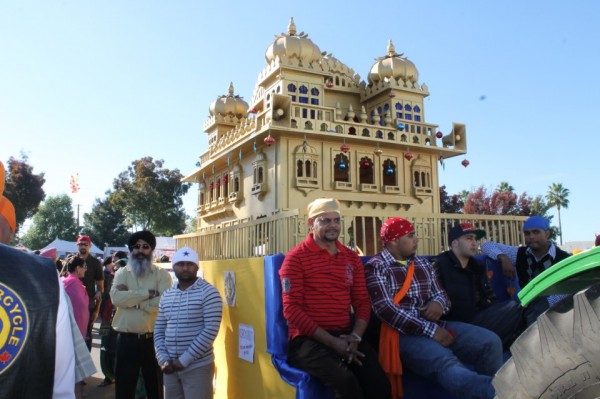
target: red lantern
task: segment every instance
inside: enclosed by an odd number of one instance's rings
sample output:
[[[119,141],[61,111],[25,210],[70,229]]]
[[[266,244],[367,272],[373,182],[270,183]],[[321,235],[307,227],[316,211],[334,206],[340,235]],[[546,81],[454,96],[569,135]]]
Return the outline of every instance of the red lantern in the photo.
[[[250,112],[253,114],[256,114],[258,112],[256,108],[252,108]]]
[[[465,159],[460,163],[466,168],[468,165],[469,167],[470,162],[466,159]]]
[[[274,144],[276,140],[272,137],[271,138],[270,134],[264,139],[264,143],[269,147],[273,144]]]
[[[443,137],[443,133],[439,131],[436,133],[436,137],[439,139],[441,139]]]
[[[228,183],[228,178],[229,177],[225,176],[223,178],[223,183],[226,184]]]
[[[364,165],[362,166],[366,168],[370,167],[370,162],[368,161],[363,161],[362,165]]]
[[[220,186],[220,180],[217,180],[216,185],[217,188],[221,187]]]
[[[411,152],[406,152],[404,156],[404,157],[407,161],[411,161],[414,157],[414,154]]]
[[[209,185],[209,189],[212,190],[213,190],[214,186],[213,183],[210,183]]]
[[[345,143],[340,147],[340,150],[345,153],[349,151],[350,150],[350,146]]]

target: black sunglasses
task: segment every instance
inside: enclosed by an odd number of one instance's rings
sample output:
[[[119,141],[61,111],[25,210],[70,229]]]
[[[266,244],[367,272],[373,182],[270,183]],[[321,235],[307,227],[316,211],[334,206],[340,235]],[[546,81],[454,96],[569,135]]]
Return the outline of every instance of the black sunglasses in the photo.
[[[152,247],[148,244],[136,244],[132,246],[134,247],[132,248],[137,249],[143,248],[145,250],[149,249]]]

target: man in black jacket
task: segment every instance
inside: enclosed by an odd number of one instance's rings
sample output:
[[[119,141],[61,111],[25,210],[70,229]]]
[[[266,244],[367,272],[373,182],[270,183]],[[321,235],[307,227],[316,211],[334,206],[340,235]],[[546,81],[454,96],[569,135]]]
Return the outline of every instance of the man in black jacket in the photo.
[[[451,310],[445,315],[445,319],[470,323],[483,327],[496,333],[501,339],[505,348],[509,347],[519,333],[522,326],[523,310],[517,300],[512,300],[499,302],[490,286],[485,265],[480,264],[474,257],[478,248],[478,240],[485,236],[485,231],[474,229],[470,223],[456,224],[449,233],[450,250],[440,254],[434,261],[442,283],[451,301]]]

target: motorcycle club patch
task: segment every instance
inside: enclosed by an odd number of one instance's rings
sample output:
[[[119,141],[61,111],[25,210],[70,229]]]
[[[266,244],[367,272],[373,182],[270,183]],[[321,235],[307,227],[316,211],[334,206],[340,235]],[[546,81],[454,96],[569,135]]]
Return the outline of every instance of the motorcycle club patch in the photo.
[[[0,282],[0,375],[10,368],[20,354],[27,341],[29,330],[29,322],[27,310],[23,301],[10,287]]]

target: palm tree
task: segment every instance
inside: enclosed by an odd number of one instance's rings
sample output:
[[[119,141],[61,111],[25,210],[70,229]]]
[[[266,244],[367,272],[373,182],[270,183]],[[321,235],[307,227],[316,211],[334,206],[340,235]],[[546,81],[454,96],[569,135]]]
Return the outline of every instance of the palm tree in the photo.
[[[561,207],[567,210],[569,203],[569,189],[563,187],[562,183],[552,183],[546,196],[549,205],[557,207],[559,230],[560,240],[560,244],[563,245],[562,236],[561,217],[560,213]]]

